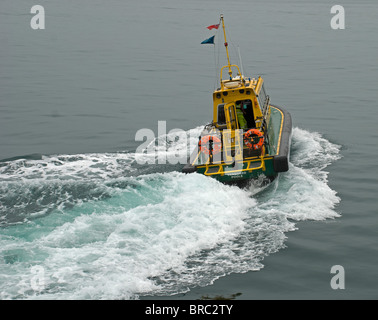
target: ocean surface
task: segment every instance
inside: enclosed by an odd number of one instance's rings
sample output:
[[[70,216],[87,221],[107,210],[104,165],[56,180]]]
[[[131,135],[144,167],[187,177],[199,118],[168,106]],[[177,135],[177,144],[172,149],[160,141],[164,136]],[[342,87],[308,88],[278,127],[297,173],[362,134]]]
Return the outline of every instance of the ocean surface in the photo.
[[[2,0],[0,4],[0,299],[204,299],[217,297],[243,299],[378,299],[378,214],[377,203],[378,165],[378,80],[378,4],[377,0],[351,1],[254,1],[112,0],[52,1]],[[184,164],[159,164],[159,160],[192,149],[193,139],[212,118],[212,92],[217,85],[219,68],[225,57],[218,30],[215,46],[199,44],[214,34],[205,27],[218,23],[220,14],[224,14],[232,63],[239,63],[239,46],[244,74],[253,77],[262,75],[273,104],[285,107],[293,115],[293,131],[289,170],[267,186],[255,181],[244,189],[225,185],[202,175],[180,173]],[[142,163],[138,149],[143,142],[136,139],[136,132],[144,128],[155,134],[147,148],[153,153]],[[31,29],[31,6],[39,4],[45,8],[45,30]],[[345,8],[345,29],[333,30],[331,8],[338,3]],[[332,287],[332,266],[341,266],[344,271],[342,290]],[[165,128],[158,127],[159,121],[165,121]]]

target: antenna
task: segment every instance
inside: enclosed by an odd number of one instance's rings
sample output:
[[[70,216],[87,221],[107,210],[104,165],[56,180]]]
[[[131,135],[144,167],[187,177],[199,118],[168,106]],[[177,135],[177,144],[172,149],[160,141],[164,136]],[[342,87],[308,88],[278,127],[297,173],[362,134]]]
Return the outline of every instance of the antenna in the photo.
[[[240,51],[240,47],[238,45],[239,62],[240,60],[241,71],[242,75],[240,76],[243,77],[244,76],[244,72],[242,62]]]

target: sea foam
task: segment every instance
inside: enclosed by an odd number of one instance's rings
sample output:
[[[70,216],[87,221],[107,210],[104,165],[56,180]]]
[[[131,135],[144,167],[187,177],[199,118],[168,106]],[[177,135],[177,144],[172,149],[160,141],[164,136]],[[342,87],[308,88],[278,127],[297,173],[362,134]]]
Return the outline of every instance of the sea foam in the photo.
[[[46,156],[39,160],[21,159],[2,163],[0,169],[1,184],[0,208],[2,228],[0,235],[0,299],[135,299],[144,295],[167,295],[188,291],[191,287],[208,285],[218,278],[231,273],[262,269],[264,257],[284,248],[288,232],[294,231],[298,220],[321,220],[339,217],[337,206],[340,200],[336,192],[329,187],[327,167],[340,157],[340,147],[330,142],[319,134],[294,127],[293,131],[290,170],[268,185],[252,183],[244,189],[219,183],[214,179],[197,174],[185,174],[178,172],[174,166],[160,170],[159,165],[138,166],[132,153],[66,155]],[[156,154],[187,148],[182,139],[171,141],[165,139],[167,147],[162,149],[156,142]]]

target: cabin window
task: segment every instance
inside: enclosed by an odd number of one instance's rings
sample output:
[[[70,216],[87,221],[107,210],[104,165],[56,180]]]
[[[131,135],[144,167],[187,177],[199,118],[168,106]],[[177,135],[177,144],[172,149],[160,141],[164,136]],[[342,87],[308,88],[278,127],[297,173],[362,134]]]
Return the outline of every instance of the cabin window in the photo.
[[[222,125],[226,124],[226,121],[224,108],[225,104],[219,104],[218,107],[217,117],[217,121],[218,125]]]
[[[267,95],[263,84],[261,88],[260,92],[258,96],[258,99],[261,110],[262,108],[262,112],[264,115],[268,104],[268,95]]]

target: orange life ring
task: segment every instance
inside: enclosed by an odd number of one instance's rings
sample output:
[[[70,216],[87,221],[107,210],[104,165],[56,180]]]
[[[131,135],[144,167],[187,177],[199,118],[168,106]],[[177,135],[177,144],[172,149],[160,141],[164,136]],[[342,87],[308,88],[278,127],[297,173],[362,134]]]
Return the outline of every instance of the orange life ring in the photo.
[[[247,131],[244,136],[244,141],[248,148],[256,150],[258,150],[263,146],[264,142],[264,138],[263,134],[260,130],[256,129],[251,129]],[[258,137],[253,137],[253,136],[257,136]]]
[[[221,150],[221,146],[222,144],[220,139],[216,136],[207,135],[207,136],[202,137],[200,141],[199,142],[199,149],[204,153],[208,155],[210,155],[209,144],[210,139],[213,142],[212,147],[212,154],[216,154],[220,152]]]

